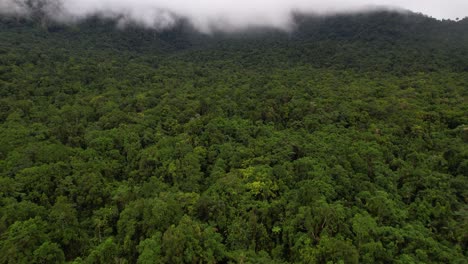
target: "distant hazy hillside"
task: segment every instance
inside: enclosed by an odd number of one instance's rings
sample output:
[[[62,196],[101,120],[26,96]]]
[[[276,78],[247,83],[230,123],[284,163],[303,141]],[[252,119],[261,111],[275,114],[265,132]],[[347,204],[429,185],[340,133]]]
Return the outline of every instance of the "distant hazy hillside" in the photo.
[[[305,63],[322,67],[345,68],[354,68],[358,70],[386,70],[404,72],[433,70],[445,68],[461,71],[468,70],[468,18],[458,22],[446,20],[440,21],[421,15],[412,13],[404,14],[383,11],[379,12],[319,17],[295,15],[296,26],[289,32],[263,28],[256,28],[241,32],[229,33],[216,32],[208,35],[197,32],[188,23],[181,20],[179,24],[170,30],[156,31],[129,24],[123,28],[117,26],[115,21],[92,17],[78,24],[68,25],[59,24],[39,15],[29,19],[21,18],[3,17],[0,24],[3,47],[10,45],[15,48],[29,50],[32,42],[37,49],[42,44],[49,49],[73,47],[78,52],[92,52],[94,48],[100,51],[117,51],[138,54],[147,54],[170,55],[181,54],[189,60],[194,56],[202,56],[196,59],[215,60],[221,56],[234,58],[242,63],[254,64],[266,59],[275,64],[290,63]]]

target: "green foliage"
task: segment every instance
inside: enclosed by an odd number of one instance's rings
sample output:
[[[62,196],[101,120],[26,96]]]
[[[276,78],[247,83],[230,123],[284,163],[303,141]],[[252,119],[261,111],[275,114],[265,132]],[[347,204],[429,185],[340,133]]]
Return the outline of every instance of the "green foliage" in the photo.
[[[297,15],[297,30],[288,34],[271,30],[207,36],[193,32],[183,23],[171,31],[157,33],[139,28],[116,29],[113,21],[91,18],[79,24],[68,26],[44,23],[39,13],[30,19],[0,17],[0,263],[465,263],[467,259],[468,198],[468,106],[466,102],[468,82],[468,48],[467,21],[439,21],[419,15],[379,12],[367,14],[345,15],[320,19]]]

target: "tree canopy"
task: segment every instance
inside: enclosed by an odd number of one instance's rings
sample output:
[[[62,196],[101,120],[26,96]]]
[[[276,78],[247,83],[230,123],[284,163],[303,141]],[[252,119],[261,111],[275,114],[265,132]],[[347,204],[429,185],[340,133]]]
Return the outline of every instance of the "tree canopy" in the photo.
[[[0,263],[466,263],[468,249],[468,147],[468,20],[440,21],[420,15],[378,12],[320,18],[297,14],[297,28],[292,32],[259,29],[233,34],[217,32],[206,36],[183,23],[170,30],[158,32],[129,25],[123,29],[116,28],[115,21],[93,17],[77,24],[42,23],[41,17],[0,17]]]

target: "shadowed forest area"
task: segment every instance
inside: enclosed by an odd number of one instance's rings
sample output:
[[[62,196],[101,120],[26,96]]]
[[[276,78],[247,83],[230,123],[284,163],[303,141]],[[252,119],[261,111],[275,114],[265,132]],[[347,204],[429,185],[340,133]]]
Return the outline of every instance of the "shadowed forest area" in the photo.
[[[58,24],[37,13],[27,18],[4,16],[0,18],[0,263],[402,263],[467,263],[468,229],[468,17],[459,21],[441,21],[418,14],[375,12],[325,17],[295,15],[296,27],[290,32],[259,28],[233,33],[214,32],[209,35],[198,33],[183,19],[175,28],[158,32],[131,25],[119,29],[114,21],[93,17],[76,24]]]

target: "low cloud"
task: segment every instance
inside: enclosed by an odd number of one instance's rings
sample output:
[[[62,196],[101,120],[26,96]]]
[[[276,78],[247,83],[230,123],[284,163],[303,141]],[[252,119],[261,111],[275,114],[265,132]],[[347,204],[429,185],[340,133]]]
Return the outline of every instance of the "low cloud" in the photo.
[[[54,19],[62,21],[74,21],[96,14],[107,17],[118,17],[122,23],[129,22],[137,23],[144,26],[159,29],[171,27],[180,18],[186,19],[200,31],[205,32],[216,30],[232,31],[254,26],[261,27],[265,26],[286,29],[290,28],[292,24],[292,16],[294,12],[322,15],[362,11],[382,8],[400,10],[408,9],[416,12],[420,12],[440,18],[453,18],[457,16],[464,17],[463,12],[468,16],[468,0],[412,0],[410,4],[405,0],[329,0],[325,1],[311,0],[164,0],[0,0],[0,9],[2,13],[6,13],[23,15],[31,12],[31,6],[41,11]]]

